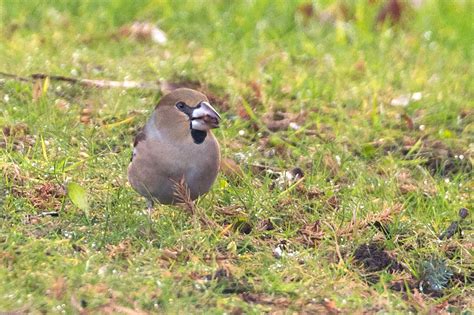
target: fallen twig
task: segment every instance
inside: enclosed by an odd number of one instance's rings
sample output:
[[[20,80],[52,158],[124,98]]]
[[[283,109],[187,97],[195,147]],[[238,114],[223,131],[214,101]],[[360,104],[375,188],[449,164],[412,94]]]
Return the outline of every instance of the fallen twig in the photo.
[[[31,215],[29,214],[25,216],[24,223],[26,224],[30,224],[40,219],[40,218],[48,216],[53,217],[57,217],[59,216],[59,212],[55,211],[51,211],[47,212],[43,212],[39,214],[35,215]]]
[[[12,74],[1,72],[0,71],[0,75],[7,78],[19,81],[26,82],[32,82],[33,80],[29,78],[27,78]]]
[[[46,216],[57,217],[59,216],[59,212],[55,211],[51,211],[47,212],[43,212],[38,215],[39,216],[44,217]]]
[[[0,72],[0,76],[10,79],[23,82],[34,82],[38,80],[42,80],[48,78],[52,81],[61,81],[88,87],[103,88],[143,89],[156,90],[160,90],[160,82],[156,82],[120,81],[100,80],[75,78],[63,76],[45,74],[39,73],[33,74],[27,77],[24,77],[13,74],[8,73]]]

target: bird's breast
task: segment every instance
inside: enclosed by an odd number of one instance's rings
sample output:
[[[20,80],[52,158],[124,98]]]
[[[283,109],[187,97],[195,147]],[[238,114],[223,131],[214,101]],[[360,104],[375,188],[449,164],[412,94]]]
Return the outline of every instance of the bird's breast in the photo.
[[[138,184],[146,187],[146,190],[159,200],[169,200],[174,195],[173,186],[173,181],[178,181],[184,176],[193,199],[209,191],[217,175],[220,163],[219,145],[214,137],[212,134],[201,144],[196,144],[191,142],[185,143],[179,143],[165,142],[152,139],[148,139],[138,144],[135,151],[135,156],[130,167],[129,175],[133,180],[132,186],[136,187],[138,182]]]

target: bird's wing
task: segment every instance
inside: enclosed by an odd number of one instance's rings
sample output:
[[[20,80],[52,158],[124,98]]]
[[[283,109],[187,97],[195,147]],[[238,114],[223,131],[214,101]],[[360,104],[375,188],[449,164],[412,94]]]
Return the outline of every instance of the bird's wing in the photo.
[[[139,143],[145,140],[146,140],[146,135],[144,129],[140,130],[135,137],[133,146],[134,148],[132,153],[131,160],[132,161],[136,154],[136,147],[138,144]]]

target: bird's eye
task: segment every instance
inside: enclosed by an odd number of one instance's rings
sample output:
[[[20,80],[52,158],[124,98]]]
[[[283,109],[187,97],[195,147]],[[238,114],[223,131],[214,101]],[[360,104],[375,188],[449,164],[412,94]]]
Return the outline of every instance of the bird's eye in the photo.
[[[178,102],[176,105],[176,107],[180,110],[186,109],[185,108],[186,104],[183,102]]]

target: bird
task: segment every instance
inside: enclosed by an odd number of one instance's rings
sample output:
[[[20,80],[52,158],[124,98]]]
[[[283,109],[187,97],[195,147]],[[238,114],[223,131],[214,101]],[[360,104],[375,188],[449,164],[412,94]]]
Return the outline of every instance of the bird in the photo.
[[[220,163],[220,145],[210,129],[219,128],[221,117],[203,93],[189,88],[178,88],[163,96],[160,100],[143,128],[135,137],[131,161],[128,167],[128,180],[134,190],[147,199],[147,207],[150,212],[153,208],[155,200],[162,204],[174,204],[178,202],[175,191],[176,183],[184,181],[192,200],[196,199],[209,191],[218,174]]]

